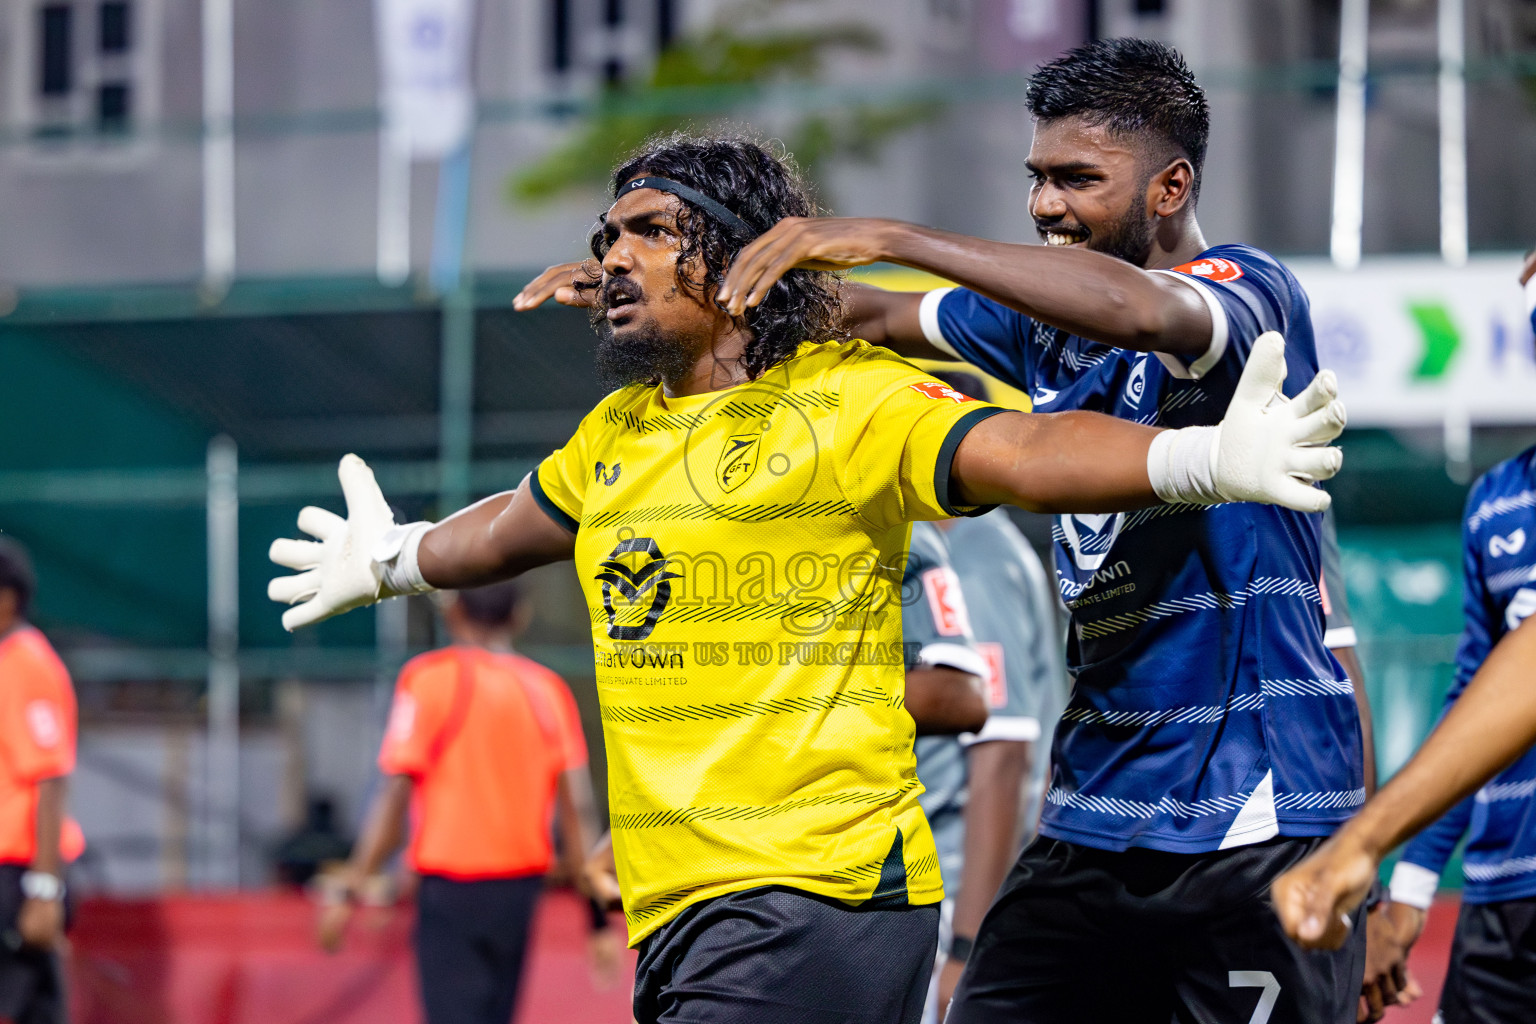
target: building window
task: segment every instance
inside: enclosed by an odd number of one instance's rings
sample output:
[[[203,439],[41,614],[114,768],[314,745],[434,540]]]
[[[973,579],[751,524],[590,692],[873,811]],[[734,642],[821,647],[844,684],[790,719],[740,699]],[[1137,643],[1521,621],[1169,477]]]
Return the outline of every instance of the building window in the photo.
[[[543,63],[555,80],[552,84],[563,91],[599,85],[620,85],[648,67],[655,56],[674,42],[683,27],[684,0],[543,0],[539,7],[544,19],[542,27],[547,47]]]
[[[11,149],[19,158],[30,159],[29,153],[52,161],[96,152],[126,155],[143,152],[153,136],[144,129],[158,116],[160,39],[157,29],[165,0],[8,0],[0,6],[0,62],[15,67],[28,88],[11,92],[5,117],[35,138],[37,145]]]
[[[99,5],[99,49],[102,54],[126,54],[130,48],[130,16],[129,3],[124,0],[110,0]]]
[[[40,92],[44,97],[66,97],[72,91],[74,59],[72,49],[73,9],[69,5],[51,4],[41,8],[39,12],[40,38],[39,44]]]
[[[675,0],[656,0],[656,24],[658,49],[665,49],[670,45],[677,35],[677,14]]]
[[[99,85],[97,96],[97,128],[105,132],[120,132],[128,128],[131,88],[128,84],[117,83]]]
[[[557,73],[563,74],[572,68],[572,0],[550,0],[551,56],[551,68]]]

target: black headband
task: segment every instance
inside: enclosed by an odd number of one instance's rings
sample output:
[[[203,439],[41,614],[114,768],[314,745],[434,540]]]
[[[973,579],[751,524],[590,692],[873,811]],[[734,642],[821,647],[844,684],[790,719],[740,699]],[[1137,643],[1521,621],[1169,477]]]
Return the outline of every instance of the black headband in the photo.
[[[690,187],[667,178],[654,176],[643,176],[628,181],[619,188],[616,200],[629,193],[641,189],[651,189],[670,193],[685,201],[700,207],[745,240],[756,238],[758,232],[719,202]]]

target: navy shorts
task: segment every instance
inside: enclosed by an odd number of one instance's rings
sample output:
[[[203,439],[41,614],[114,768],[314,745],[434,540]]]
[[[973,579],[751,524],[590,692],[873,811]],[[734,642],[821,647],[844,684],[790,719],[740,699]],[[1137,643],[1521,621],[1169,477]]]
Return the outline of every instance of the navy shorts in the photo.
[[[1536,1022],[1536,897],[1483,904],[1463,904],[1457,922],[1448,971],[1440,1002],[1440,1014],[1444,1024],[1482,1024],[1486,1022]]]
[[[633,1011],[639,1024],[916,1024],[920,1019],[937,945],[939,907],[867,902],[853,907],[840,901],[781,887],[766,887],[723,896],[690,907],[640,942]]]
[[[1042,837],[1025,850],[984,919],[945,1024],[1149,1024],[1235,1022],[1258,1024],[1355,1024],[1364,964],[1364,928],[1356,926],[1340,951],[1309,953],[1289,942],[1269,902],[1270,881],[1314,849],[1322,839],[1281,839],[1220,852],[1191,855],[1132,849],[1117,854]],[[1358,925],[1364,908],[1350,915]]]

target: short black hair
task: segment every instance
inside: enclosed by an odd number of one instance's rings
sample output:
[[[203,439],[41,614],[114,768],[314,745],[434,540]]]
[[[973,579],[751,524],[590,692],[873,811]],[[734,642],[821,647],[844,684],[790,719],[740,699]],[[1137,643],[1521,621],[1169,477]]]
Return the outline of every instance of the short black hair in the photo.
[[[1037,122],[1078,116],[1118,134],[1154,133],[1188,158],[1195,171],[1194,199],[1197,195],[1209,137],[1210,115],[1206,96],[1179,51],[1153,39],[1115,38],[1093,41],[1041,66],[1031,77],[1026,92],[1026,105]]]
[[[6,536],[0,536],[0,590],[13,590],[17,595],[17,613],[25,619],[36,589],[36,580],[31,558],[26,548],[14,539]]]
[[[988,388],[984,380],[976,374],[967,371],[942,369],[933,372],[935,377],[956,391],[969,397],[986,402],[989,398]]]
[[[467,617],[472,621],[482,626],[497,627],[511,624],[521,600],[521,591],[514,582],[509,581],[456,592],[456,598]]]
[[[775,155],[766,145],[744,134],[728,132],[704,136],[680,132],[651,139],[613,171],[610,190],[614,198],[625,182],[645,174],[668,178],[690,187],[717,201],[761,234],[786,217],[816,217],[822,212],[788,154]],[[838,328],[840,309],[835,275],[822,271],[792,269],[776,282],[759,305],[746,311],[738,323],[753,335],[744,352],[745,369],[753,379],[793,355],[802,342],[846,338]],[[683,201],[687,216],[680,218],[683,236],[678,265],[680,279],[686,267],[702,263],[705,287],[720,286],[734,257],[750,242],[700,208]],[[601,234],[593,239],[593,255],[600,259],[606,250]]]

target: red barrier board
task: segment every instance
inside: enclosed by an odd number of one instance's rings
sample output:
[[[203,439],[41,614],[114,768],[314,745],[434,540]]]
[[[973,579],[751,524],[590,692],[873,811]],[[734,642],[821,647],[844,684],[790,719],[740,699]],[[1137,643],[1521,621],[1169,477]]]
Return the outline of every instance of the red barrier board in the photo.
[[[315,947],[315,907],[306,897],[285,892],[137,900],[83,900],[73,932],[70,972],[74,1018],[80,1024],[412,1024],[421,1020],[410,942],[412,916],[408,908],[358,911],[343,952],[331,957]],[[546,894],[537,913],[517,1020],[521,1024],[623,1024],[631,1020],[629,1000],[635,957],[626,951],[618,985],[603,992],[595,987],[587,962],[587,924],[585,906],[567,891]]]
[[[355,917],[345,951],[329,957],[314,945],[314,905],[304,897],[282,892],[136,901],[97,899],[83,901],[72,937],[73,1018],[80,1024],[417,1024],[421,1019],[409,941],[412,916],[408,908],[360,911]],[[566,891],[546,894],[537,913],[517,1024],[627,1024],[631,1019],[629,999],[635,956],[626,950],[620,984],[604,992],[595,988],[588,968],[586,911],[580,901]],[[1459,903],[1449,898],[1435,903],[1423,936],[1411,954],[1411,967],[1425,994],[1413,1007],[1389,1011],[1386,1024],[1430,1024],[1443,982]]]

